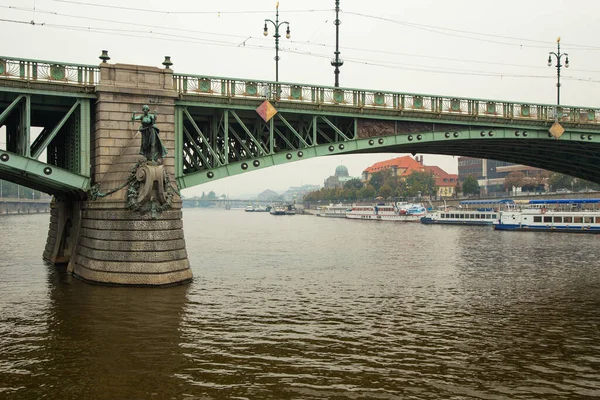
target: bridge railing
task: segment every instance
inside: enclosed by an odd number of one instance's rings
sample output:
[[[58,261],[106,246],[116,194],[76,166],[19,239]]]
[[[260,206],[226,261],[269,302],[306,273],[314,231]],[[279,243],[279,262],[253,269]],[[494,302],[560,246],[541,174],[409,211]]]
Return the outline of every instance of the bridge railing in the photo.
[[[95,86],[99,81],[99,66],[87,65],[28,59],[10,58],[0,56],[0,78],[4,78],[31,81],[55,82],[73,84],[85,86]]]
[[[377,91],[357,89],[328,87],[291,83],[260,81],[196,75],[174,74],[174,87],[180,94],[232,98],[249,98],[319,105],[330,105],[350,108],[394,110],[401,112],[407,111],[423,113],[423,117],[433,114],[438,115],[472,116],[527,121],[557,121],[581,124],[600,124],[600,109],[551,105],[439,96],[433,95]]]

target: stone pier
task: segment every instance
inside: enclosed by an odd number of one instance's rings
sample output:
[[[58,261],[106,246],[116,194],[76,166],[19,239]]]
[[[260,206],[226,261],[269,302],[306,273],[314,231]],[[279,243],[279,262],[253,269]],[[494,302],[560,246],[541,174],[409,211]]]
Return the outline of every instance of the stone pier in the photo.
[[[97,102],[92,108],[91,147],[91,174],[93,189],[87,199],[56,199],[53,204],[49,234],[44,258],[52,262],[68,262],[68,269],[76,276],[87,281],[99,283],[150,286],[179,284],[191,280],[192,276],[185,245],[182,220],[181,201],[174,179],[175,120],[174,113],[177,93],[173,88],[172,70],[130,65],[101,63],[100,68],[100,84],[96,86]],[[140,122],[131,120],[134,112],[140,114],[144,105],[148,105],[152,113],[157,115],[156,124],[160,131],[160,137],[168,153],[162,164],[149,161],[139,154],[141,142]]]

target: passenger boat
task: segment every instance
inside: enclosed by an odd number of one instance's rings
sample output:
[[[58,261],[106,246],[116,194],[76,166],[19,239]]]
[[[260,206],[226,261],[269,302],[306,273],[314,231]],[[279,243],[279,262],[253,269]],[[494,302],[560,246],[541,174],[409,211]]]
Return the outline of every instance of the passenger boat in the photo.
[[[335,205],[331,204],[328,206],[323,207],[319,210],[318,210],[316,215],[322,217],[345,218],[348,207],[341,204]]]
[[[249,204],[245,207],[245,211],[248,212],[253,212],[255,211],[254,207],[250,204]]]
[[[364,205],[354,205],[350,210],[346,212],[346,218],[352,219],[371,220],[407,222],[419,222],[421,217],[426,216],[426,208],[420,204],[403,202],[397,202],[390,204]]]
[[[514,204],[513,199],[502,199],[500,200],[465,200],[459,202],[459,208],[446,208],[429,213],[420,219],[420,223],[427,224],[465,225],[487,226],[498,224],[501,211]]]
[[[270,212],[271,215],[286,215],[287,207],[286,205],[282,204],[276,204],[272,205]]]
[[[497,230],[514,231],[534,231],[557,232],[588,233],[600,233],[600,199],[558,199],[550,200],[529,200],[524,208],[502,212],[499,223],[493,227]]]
[[[286,210],[285,211],[285,215],[294,215],[296,214],[296,210],[295,205],[291,204],[286,204],[288,205],[285,205]]]
[[[270,208],[262,206],[263,205],[258,205],[254,207],[254,212],[269,212],[270,210]]]

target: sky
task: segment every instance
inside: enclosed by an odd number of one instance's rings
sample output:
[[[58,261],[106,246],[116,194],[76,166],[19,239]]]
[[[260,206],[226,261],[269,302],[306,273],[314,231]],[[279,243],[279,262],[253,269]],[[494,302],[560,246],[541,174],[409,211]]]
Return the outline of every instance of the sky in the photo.
[[[570,68],[561,70],[561,104],[600,108],[600,24],[596,23],[600,7],[597,0],[549,0],[539,1],[505,0],[501,3],[478,0],[419,0],[340,0],[340,52],[345,64],[341,67],[340,86],[355,88],[546,104],[554,104],[556,100],[556,66],[547,66],[549,52],[557,52],[556,39],[561,36],[561,53],[568,53]],[[95,65],[102,50],[108,50],[112,63],[160,66],[166,54],[172,58],[174,72],[181,73],[265,80],[275,80],[275,51],[272,24],[267,38],[263,36],[264,19],[275,19],[276,0],[222,0],[215,2],[195,0],[148,1],[112,0],[0,0],[0,27],[4,33],[0,55],[10,57],[51,60]],[[280,20],[289,22],[291,39],[280,38],[279,81],[330,86],[334,84],[333,68],[330,64],[335,48],[335,0],[280,0],[279,5]],[[242,174],[184,190],[185,197],[212,191],[239,197],[258,194],[266,189],[280,191],[304,184],[320,185],[341,164],[347,166],[351,176],[357,176],[372,163],[406,154],[370,154],[320,157]],[[438,165],[450,173],[457,173],[457,157],[424,155],[425,165]]]

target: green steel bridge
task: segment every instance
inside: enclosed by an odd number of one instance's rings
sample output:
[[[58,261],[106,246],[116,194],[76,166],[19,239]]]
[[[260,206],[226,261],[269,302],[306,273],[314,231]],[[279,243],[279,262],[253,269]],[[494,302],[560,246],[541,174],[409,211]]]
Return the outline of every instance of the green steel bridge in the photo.
[[[175,130],[174,170],[177,184],[182,189],[238,174],[320,156],[382,152],[439,154],[488,158],[539,167],[600,183],[597,167],[600,156],[600,109],[525,103],[379,91],[173,73],[173,87],[165,88],[176,94],[174,122]],[[0,178],[51,194],[84,199],[94,183],[91,156],[105,151],[94,142],[96,89],[100,83],[100,66],[0,57],[0,142]],[[266,122],[255,110],[266,98],[277,109],[276,115]],[[548,131],[555,122],[559,122],[565,134],[554,136]],[[150,107],[161,100],[149,93],[148,100]]]

